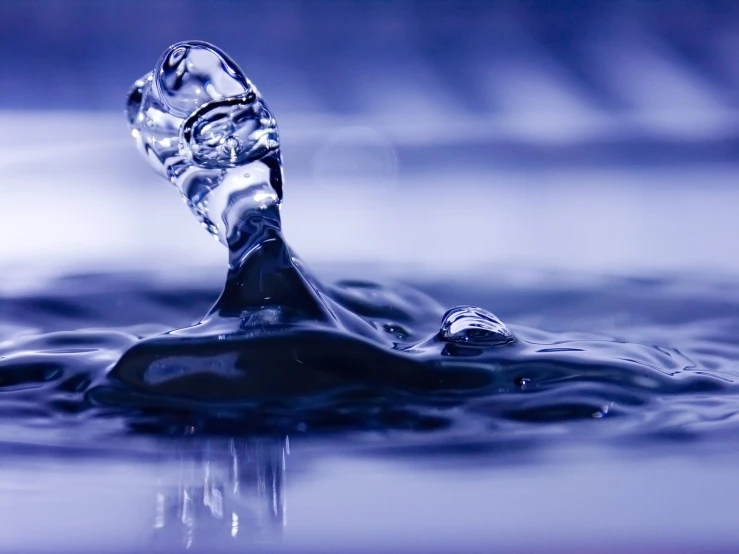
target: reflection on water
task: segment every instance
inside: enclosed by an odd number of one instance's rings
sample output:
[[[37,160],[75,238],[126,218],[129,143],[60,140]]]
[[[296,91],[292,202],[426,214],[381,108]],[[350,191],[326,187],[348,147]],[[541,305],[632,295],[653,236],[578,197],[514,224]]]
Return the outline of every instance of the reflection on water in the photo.
[[[0,552],[19,553],[223,553],[227,552],[340,553],[503,553],[600,552],[606,543],[608,552],[735,552],[739,537],[733,500],[739,493],[736,453],[723,445],[688,445],[676,441],[663,452],[603,447],[602,442],[554,449],[530,449],[511,457],[516,445],[466,449],[453,453],[401,451],[394,440],[364,441],[351,434],[319,442],[294,437],[289,455],[287,440],[268,439],[159,441],[143,443],[133,436],[112,456],[97,456],[88,451],[38,450],[31,456],[4,455],[0,473]],[[290,522],[286,525],[285,458],[290,457]]]
[[[179,466],[176,478],[162,476],[155,498],[154,522],[154,545],[165,546],[202,547],[215,541],[220,545],[230,537],[232,544],[268,544],[277,542],[286,523],[285,479],[286,459],[289,454],[289,438],[244,440],[234,439],[211,440],[199,445],[177,444],[174,455]]]

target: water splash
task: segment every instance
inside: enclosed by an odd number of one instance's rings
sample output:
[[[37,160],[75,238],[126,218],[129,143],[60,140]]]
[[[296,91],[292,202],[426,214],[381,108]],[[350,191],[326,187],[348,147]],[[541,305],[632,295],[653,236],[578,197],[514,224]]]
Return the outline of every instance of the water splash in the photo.
[[[444,310],[414,289],[352,281],[326,288],[335,300],[374,324],[386,343],[301,321],[297,326],[255,328],[218,335],[206,324],[175,333],[168,330],[186,323],[194,313],[205,313],[214,293],[211,285],[185,286],[117,275],[91,275],[57,281],[45,291],[28,296],[0,297],[0,396],[0,431],[16,435],[20,426],[40,441],[91,441],[93,437],[118,435],[122,427],[134,432],[185,436],[217,434],[235,435],[304,433],[351,430],[434,432],[425,439],[442,445],[468,432],[479,442],[515,437],[549,440],[552,425],[576,438],[583,426],[603,437],[636,436],[670,440],[676,434],[734,433],[737,393],[739,346],[736,336],[739,290],[716,289],[696,308],[685,310],[693,292],[676,293],[676,283],[638,285],[631,281],[608,281],[593,289],[487,286],[489,275],[474,286],[474,295],[502,307],[511,319],[540,327],[600,328],[606,335],[548,331],[512,324],[516,339],[506,346],[483,347],[441,340],[437,326]],[[460,291],[441,282],[429,291],[449,304]],[[616,305],[641,324],[624,330],[612,317]],[[566,318],[552,298],[570,298]],[[707,323],[705,314],[724,314],[714,325]],[[602,292],[607,286],[610,296],[605,302]],[[58,432],[75,428],[80,433]]]
[[[460,306],[447,311],[422,293],[400,288],[390,289],[366,282],[345,282],[329,287],[316,280],[289,247],[282,234],[279,210],[284,191],[279,139],[275,118],[257,89],[225,53],[204,42],[183,42],[166,49],[152,72],[134,84],[127,103],[128,120],[139,149],[161,174],[175,184],[197,217],[230,249],[230,265],[226,284],[218,301],[198,324],[139,342],[127,351],[108,376],[124,387],[114,392],[105,387],[95,390],[94,399],[103,404],[115,403],[121,391],[135,391],[137,405],[166,401],[181,408],[195,401],[222,407],[222,402],[263,406],[267,403],[311,403],[321,396],[334,408],[342,404],[341,396],[348,390],[361,390],[363,395],[405,393],[430,401],[444,394],[483,396],[491,393],[544,391],[573,380],[620,384],[638,390],[675,387],[668,376],[690,369],[692,362],[678,353],[635,345],[621,346],[594,356],[602,346],[597,339],[562,341],[541,338],[541,332],[520,329],[518,341],[502,320],[480,307]],[[582,413],[611,414],[598,399],[586,405]],[[272,414],[284,422],[283,407]],[[520,418],[525,408],[510,409]]]
[[[152,165],[176,187],[198,219],[229,249],[229,270],[221,296],[196,324],[171,330],[193,314],[207,311],[195,303],[209,297],[202,291],[151,291],[148,285],[125,286],[133,293],[123,299],[132,320],[117,324],[110,310],[100,309],[97,320],[75,301],[91,281],[75,290],[75,300],[56,298],[35,300],[40,315],[15,337],[0,343],[0,391],[8,395],[0,413],[53,418],[64,413],[76,422],[89,415],[119,415],[134,431],[165,433],[279,433],[342,428],[441,430],[482,417],[503,430],[517,423],[571,420],[635,420],[667,398],[693,394],[721,394],[734,386],[739,374],[720,360],[682,350],[592,335],[551,333],[521,326],[507,326],[491,312],[467,304],[447,310],[429,296],[407,287],[348,280],[330,286],[317,280],[288,245],[282,233],[280,213],[284,185],[276,120],[254,85],[225,53],[204,42],[176,43],[161,56],[154,70],[135,83],[129,95],[126,113],[136,144]],[[80,314],[79,324],[96,330],[68,332],[69,319],[54,327],[55,312],[44,311],[46,305],[59,307],[60,314]],[[178,306],[176,319],[164,315],[172,305]],[[103,297],[108,298],[111,283],[105,282]],[[540,296],[537,301],[544,310],[547,300]],[[146,306],[139,316],[132,306]]]
[[[224,52],[204,42],[182,42],[169,47],[159,59],[153,71],[135,82],[127,99],[126,113],[137,146],[154,168],[176,186],[195,215],[212,234],[235,251],[247,247],[248,237],[243,237],[254,210],[268,210],[279,205],[282,195],[282,169],[277,128],[274,117],[258,91],[241,70]]]
[[[332,342],[350,339],[369,339],[368,347],[395,348],[400,342],[408,347],[411,334],[404,330],[402,318],[413,321],[419,318],[404,297],[389,297],[387,292],[370,284],[352,284],[342,287],[327,287],[318,282],[289,247],[282,234],[279,210],[283,192],[283,182],[279,140],[275,119],[255,86],[229,57],[214,46],[201,42],[184,42],[173,45],[163,53],[152,72],[134,84],[127,103],[127,113],[137,145],[159,172],[175,184],[203,225],[230,248],[230,269],[224,291],[213,309],[197,326],[168,333],[165,342],[176,338],[179,349],[186,338],[197,339],[198,359],[177,355],[145,363],[136,379],[154,387],[173,378],[205,374],[225,376],[236,363],[231,346],[205,354],[210,349],[201,343],[204,336],[225,338],[229,341],[264,341],[275,334],[316,333],[311,342],[322,345],[314,352],[302,352],[302,363],[316,357],[322,348],[336,349]],[[374,315],[357,310],[357,298],[361,305],[379,304],[378,310],[392,316],[380,322]],[[481,329],[488,325],[483,315],[467,314],[464,322]],[[471,343],[482,347],[486,341],[477,333],[469,333]],[[279,358],[268,346],[263,358]],[[433,317],[439,322],[441,308],[432,306]],[[499,322],[500,333],[511,333]],[[488,343],[502,344],[507,341],[489,339]],[[252,343],[250,355],[259,350]],[[428,298],[420,304],[434,304]],[[442,327],[442,337],[449,333]],[[299,358],[292,352],[289,359]]]

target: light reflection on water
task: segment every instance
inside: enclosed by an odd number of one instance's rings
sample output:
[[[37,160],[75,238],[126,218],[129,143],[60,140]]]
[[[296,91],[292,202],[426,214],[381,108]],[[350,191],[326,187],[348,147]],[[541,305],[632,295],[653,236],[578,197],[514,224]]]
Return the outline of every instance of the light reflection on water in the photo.
[[[225,537],[230,537],[234,545],[269,544],[278,540],[286,523],[285,479],[289,440],[224,440],[209,440],[203,444],[190,445],[186,443],[175,446],[174,458],[180,458],[172,465],[179,466],[176,481],[165,475],[160,481],[161,490],[156,492],[153,545],[206,548],[215,541],[225,542]]]
[[[732,478],[736,455],[702,449],[702,461],[676,447],[659,456],[626,455],[585,446],[566,448],[544,455],[481,454],[459,457],[405,457],[399,451],[298,440],[287,459],[286,441],[224,440],[152,445],[148,456],[125,458],[6,458],[0,505],[0,515],[6,523],[0,546],[5,551],[42,552],[308,552],[447,551],[558,552],[596,548],[606,543],[614,553],[648,545],[650,551],[691,551],[696,547],[721,550],[739,541],[731,501],[739,491],[737,480]]]

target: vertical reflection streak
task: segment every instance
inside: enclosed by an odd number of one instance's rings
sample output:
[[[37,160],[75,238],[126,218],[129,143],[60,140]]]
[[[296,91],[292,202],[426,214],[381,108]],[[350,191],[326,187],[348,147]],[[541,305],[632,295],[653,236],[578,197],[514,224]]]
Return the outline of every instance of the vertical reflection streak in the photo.
[[[155,496],[154,533],[158,544],[191,548],[215,547],[224,540],[236,540],[240,543],[265,545],[278,539],[286,525],[285,508],[285,482],[287,443],[286,438],[281,440],[259,439],[232,439],[225,441],[215,439],[178,445],[174,453],[178,460],[179,471],[177,476],[167,475],[159,479],[160,486]]]

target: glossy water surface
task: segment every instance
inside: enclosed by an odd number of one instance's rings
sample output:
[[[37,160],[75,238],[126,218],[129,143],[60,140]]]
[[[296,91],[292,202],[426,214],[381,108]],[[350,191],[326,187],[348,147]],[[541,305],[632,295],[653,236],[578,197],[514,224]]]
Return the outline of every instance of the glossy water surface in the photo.
[[[208,398],[203,387],[193,386],[188,397],[172,391],[142,393],[110,373],[120,356],[142,339],[185,325],[210,305],[219,292],[216,279],[186,285],[142,274],[112,275],[74,275],[48,284],[44,289],[4,297],[0,302],[3,437],[6,481],[1,513],[16,524],[3,545],[48,552],[47,538],[32,536],[32,521],[41,518],[70,551],[156,551],[261,548],[271,551],[410,551],[414,549],[482,551],[488,547],[550,551],[542,533],[524,534],[533,516],[559,524],[557,544],[592,546],[606,540],[617,550],[641,547],[671,549],[677,544],[723,547],[735,540],[727,503],[736,482],[732,474],[738,394],[733,381],[739,359],[739,289],[719,281],[655,279],[579,279],[571,284],[544,274],[530,284],[421,282],[415,287],[443,305],[469,301],[493,307],[509,321],[517,342],[495,349],[495,363],[469,346],[471,356],[426,352],[422,371],[451,372],[451,385],[422,379],[407,382],[392,374],[393,358],[376,367],[366,362],[362,343],[338,345],[344,359],[357,359],[357,374],[349,368],[317,383],[313,373],[299,375],[299,364],[273,368],[312,387],[280,398],[256,399],[248,387],[232,397]],[[379,309],[378,299],[364,295],[354,300],[366,309]],[[81,521],[95,527],[80,535],[71,530]],[[693,514],[692,502],[708,502],[703,515]],[[226,371],[209,357],[204,371]],[[269,363],[254,366],[269,381]],[[582,529],[576,536],[558,535],[571,528]],[[389,280],[386,291],[406,291]],[[326,281],[343,271],[325,271]],[[691,526],[688,538],[679,525]],[[224,351],[240,351],[232,342]]]
[[[212,341],[209,336],[189,342],[172,336],[169,330],[186,324],[217,296],[214,286],[171,287],[140,276],[73,276],[52,284],[46,292],[4,298],[1,324],[4,331],[0,362],[5,399],[2,411],[33,426],[42,422],[86,425],[92,433],[114,419],[127,428],[167,434],[187,431],[249,433],[400,429],[443,433],[480,433],[479,438],[535,432],[569,422],[627,437],[678,434],[692,435],[732,429],[739,355],[739,296],[733,286],[653,280],[605,279],[586,288],[552,285],[541,288],[437,285],[425,283],[414,291],[398,284],[358,286],[355,282],[335,290],[357,310],[370,315],[379,332],[388,334],[388,354],[359,338],[344,338],[319,326],[295,331],[287,328]],[[440,341],[415,343],[425,328],[435,326],[436,297],[441,302],[470,298],[495,306],[511,321],[516,341],[485,351],[473,343]],[[140,383],[122,370],[118,359],[131,348],[130,354],[153,359]],[[389,303],[414,298],[418,307],[403,312]]]

